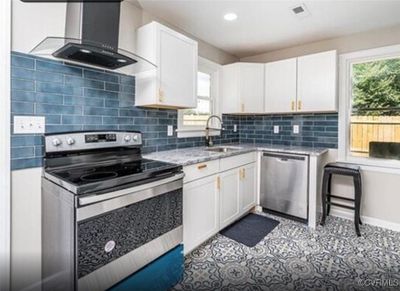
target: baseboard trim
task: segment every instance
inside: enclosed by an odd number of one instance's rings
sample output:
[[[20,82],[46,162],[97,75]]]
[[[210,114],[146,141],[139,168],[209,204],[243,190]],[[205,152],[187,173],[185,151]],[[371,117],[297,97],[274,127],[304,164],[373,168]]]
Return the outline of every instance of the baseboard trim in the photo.
[[[361,219],[363,223],[387,229],[400,232],[400,224],[387,221],[371,217],[365,216],[361,216]],[[330,215],[346,219],[353,220],[355,215],[351,212],[344,211],[339,209],[335,209],[331,208]]]

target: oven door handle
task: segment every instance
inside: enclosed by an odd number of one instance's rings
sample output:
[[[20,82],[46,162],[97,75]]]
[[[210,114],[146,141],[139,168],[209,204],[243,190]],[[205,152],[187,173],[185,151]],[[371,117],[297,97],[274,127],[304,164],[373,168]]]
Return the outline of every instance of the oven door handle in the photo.
[[[107,213],[114,210],[118,209],[137,203],[141,201],[159,196],[175,190],[182,189],[183,185],[183,180],[184,174],[182,173],[171,177],[143,185],[127,189],[121,190],[106,194],[97,195],[93,195],[93,197],[89,197],[79,198],[79,202],[82,207],[78,207],[76,211],[76,218],[78,222]]]
[[[84,206],[90,204],[99,202],[115,198],[142,191],[147,189],[156,187],[165,184],[176,181],[176,180],[183,179],[185,173],[180,173],[171,177],[145,184],[130,188],[120,190],[108,193],[95,195],[91,195],[84,197],[78,199],[79,206]]]

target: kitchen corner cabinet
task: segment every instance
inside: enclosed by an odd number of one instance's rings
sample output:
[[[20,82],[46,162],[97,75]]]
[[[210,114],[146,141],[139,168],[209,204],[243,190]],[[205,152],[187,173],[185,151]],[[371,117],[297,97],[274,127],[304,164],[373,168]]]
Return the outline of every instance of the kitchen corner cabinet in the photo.
[[[222,74],[222,80],[221,93],[222,99],[221,103],[222,113],[234,113],[238,114],[253,113],[263,113],[264,107],[264,65],[255,63],[235,63],[223,66],[221,70]]]
[[[138,106],[160,108],[193,108],[197,106],[197,77],[198,55],[198,46],[197,42],[167,27],[156,22],[152,22],[141,27],[137,31],[136,46],[138,54],[156,65],[156,69],[136,74],[136,90],[135,105]]]
[[[256,163],[252,163],[242,167],[239,171],[240,181],[239,189],[240,193],[240,210],[241,214],[242,214],[252,209],[256,205],[256,201],[257,195],[256,196],[257,186],[257,172]]]
[[[333,112],[337,110],[337,55],[336,51],[329,51],[265,64],[265,113],[271,113]]]
[[[220,228],[222,229],[234,221],[239,217],[240,213],[240,196],[239,198],[240,188],[239,180],[240,178],[239,173],[239,169],[233,169],[220,174],[219,180],[220,190]]]
[[[186,254],[214,235],[220,230],[232,223],[252,209],[256,204],[257,191],[256,182],[256,157],[255,153],[247,153],[239,155],[187,166],[183,168],[185,175],[183,190],[183,227],[184,253]]]
[[[252,163],[241,167],[233,169],[220,174],[220,228],[222,229],[230,224],[251,209],[256,205],[256,163]]]

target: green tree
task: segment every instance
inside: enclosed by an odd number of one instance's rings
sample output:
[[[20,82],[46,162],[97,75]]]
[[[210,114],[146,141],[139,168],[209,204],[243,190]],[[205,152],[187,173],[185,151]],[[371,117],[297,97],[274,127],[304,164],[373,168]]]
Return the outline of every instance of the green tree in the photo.
[[[353,65],[353,114],[358,115],[400,115],[400,58],[375,61]]]

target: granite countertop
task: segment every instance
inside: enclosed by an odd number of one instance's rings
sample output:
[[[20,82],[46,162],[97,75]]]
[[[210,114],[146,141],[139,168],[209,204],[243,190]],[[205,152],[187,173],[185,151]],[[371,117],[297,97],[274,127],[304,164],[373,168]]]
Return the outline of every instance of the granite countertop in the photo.
[[[236,143],[232,144],[226,144],[215,146],[239,147],[235,150],[226,152],[219,152],[207,151],[206,147],[185,148],[151,153],[144,155],[144,158],[149,159],[178,164],[184,166],[217,159],[237,155],[255,151],[266,151],[299,154],[314,156],[318,156],[328,152],[327,148],[294,147],[290,146],[284,146],[261,144],[247,144]]]

